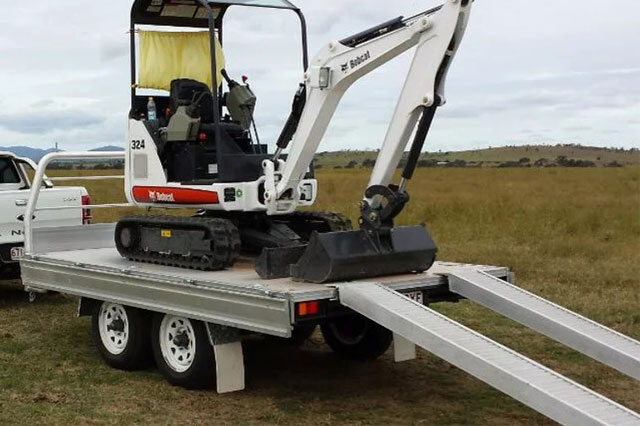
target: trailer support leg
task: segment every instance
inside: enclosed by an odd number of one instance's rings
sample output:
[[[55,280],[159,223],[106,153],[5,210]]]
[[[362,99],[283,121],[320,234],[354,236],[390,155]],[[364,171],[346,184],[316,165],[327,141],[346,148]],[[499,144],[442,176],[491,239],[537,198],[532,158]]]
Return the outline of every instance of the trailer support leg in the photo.
[[[394,353],[394,359],[397,363],[411,360],[416,359],[416,345],[412,342],[406,339],[399,335],[394,333],[393,335]]]

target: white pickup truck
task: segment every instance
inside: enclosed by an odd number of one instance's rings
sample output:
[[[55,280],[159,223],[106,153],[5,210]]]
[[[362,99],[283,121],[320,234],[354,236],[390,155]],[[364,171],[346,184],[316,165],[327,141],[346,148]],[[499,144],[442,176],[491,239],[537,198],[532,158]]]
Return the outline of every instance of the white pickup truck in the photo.
[[[8,152],[0,152],[0,280],[14,279],[19,277],[19,265],[18,261],[24,253],[23,249],[24,231],[23,227],[24,213],[29,196],[31,185],[31,178],[34,174],[36,164],[30,159],[18,157]],[[53,227],[70,226],[89,223],[91,219],[91,213],[89,209],[81,209],[81,205],[90,205],[90,199],[87,190],[82,187],[58,187],[54,188],[52,183],[46,178],[38,203],[38,207],[79,207],[71,209],[37,211],[34,221],[35,227]]]

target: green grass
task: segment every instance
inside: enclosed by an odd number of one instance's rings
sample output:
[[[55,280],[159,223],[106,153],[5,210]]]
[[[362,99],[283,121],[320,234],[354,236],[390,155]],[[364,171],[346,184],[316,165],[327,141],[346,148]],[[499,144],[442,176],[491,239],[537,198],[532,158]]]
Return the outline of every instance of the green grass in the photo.
[[[43,296],[30,306],[20,291],[0,287],[0,424],[280,424],[284,425],[383,424],[548,424],[549,420],[424,351],[417,360],[395,365],[389,353],[377,362],[363,364],[347,362],[335,358],[317,335],[300,350],[265,341],[246,344],[248,391],[221,396],[212,392],[190,392],[168,386],[155,370],[132,373],[111,370],[101,362],[89,339],[89,320],[75,318],[75,301],[59,296]],[[420,169],[410,187],[412,201],[400,219],[400,223],[426,223],[440,248],[440,259],[509,266],[516,274],[518,285],[640,340],[640,167],[628,167],[620,169]],[[639,412],[638,382],[470,302],[443,304],[436,308],[459,321]],[[343,212],[355,219],[358,213],[357,203],[368,178],[368,170],[320,170],[319,177],[322,190],[317,208]],[[116,201],[122,190],[112,182],[91,184],[90,190],[98,202]],[[113,220],[117,213],[95,212],[97,220]]]

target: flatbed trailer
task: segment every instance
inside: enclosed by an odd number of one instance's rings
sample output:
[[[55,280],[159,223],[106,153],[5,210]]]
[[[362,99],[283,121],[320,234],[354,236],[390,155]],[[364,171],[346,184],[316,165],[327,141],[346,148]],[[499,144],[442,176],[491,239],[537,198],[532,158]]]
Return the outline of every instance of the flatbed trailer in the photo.
[[[261,280],[254,269],[250,259],[243,260],[230,270],[213,272],[194,271],[150,264],[134,263],[120,256],[113,243],[114,224],[31,230],[28,218],[25,222],[27,253],[21,263],[23,283],[28,292],[54,291],[80,297],[79,315],[95,315],[100,306],[131,308],[153,315],[158,321],[163,318],[181,318],[201,324],[208,342],[213,348],[210,369],[215,368],[218,393],[244,390],[245,382],[242,340],[255,334],[294,338],[298,329],[312,330],[315,325],[325,326],[343,318],[362,318],[393,336],[394,359],[398,362],[414,359],[419,346],[560,423],[586,425],[640,425],[640,415],[627,408],[472,330],[431,309],[430,305],[440,302],[454,302],[465,298],[491,309],[616,369],[636,380],[640,380],[640,342],[628,337],[515,286],[513,273],[506,267],[437,262],[428,272],[322,285],[297,282],[290,279]],[[34,186],[27,211],[27,219],[35,210],[39,188]],[[45,158],[36,172],[42,174],[51,158]],[[334,351],[340,353],[328,338],[323,327],[325,338]],[[75,158],[82,158],[84,154],[63,154]],[[141,334],[154,334],[155,328]]]
[[[339,315],[346,309],[338,303],[338,286],[342,283],[322,285],[294,281],[290,278],[263,280],[256,273],[251,259],[241,259],[232,269],[212,272],[183,269],[160,265],[132,262],[122,257],[117,251],[113,242],[115,223],[77,227],[34,230],[34,251],[23,258],[23,282],[27,290],[35,292],[45,290],[116,303],[157,312],[165,312],[248,331],[287,338],[291,336],[295,326],[319,322],[328,317]],[[428,273],[384,277],[378,281],[389,288],[428,303],[457,300],[461,297],[450,292],[448,275],[469,266],[455,263],[438,262]],[[318,314],[302,317],[296,314],[296,305],[311,301],[319,302]],[[509,270],[503,267],[474,266],[481,270],[501,279],[511,279]]]

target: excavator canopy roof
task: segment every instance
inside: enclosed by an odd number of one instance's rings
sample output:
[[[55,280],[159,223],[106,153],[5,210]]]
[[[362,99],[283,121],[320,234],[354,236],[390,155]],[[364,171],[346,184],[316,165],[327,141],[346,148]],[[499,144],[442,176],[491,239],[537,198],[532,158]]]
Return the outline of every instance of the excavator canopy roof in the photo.
[[[199,0],[135,0],[132,9],[132,25],[140,24],[165,26],[191,27],[206,28],[208,24],[206,9]],[[207,0],[208,5],[222,17],[227,8],[234,5],[241,6],[282,9],[299,10],[296,6],[287,0]]]

